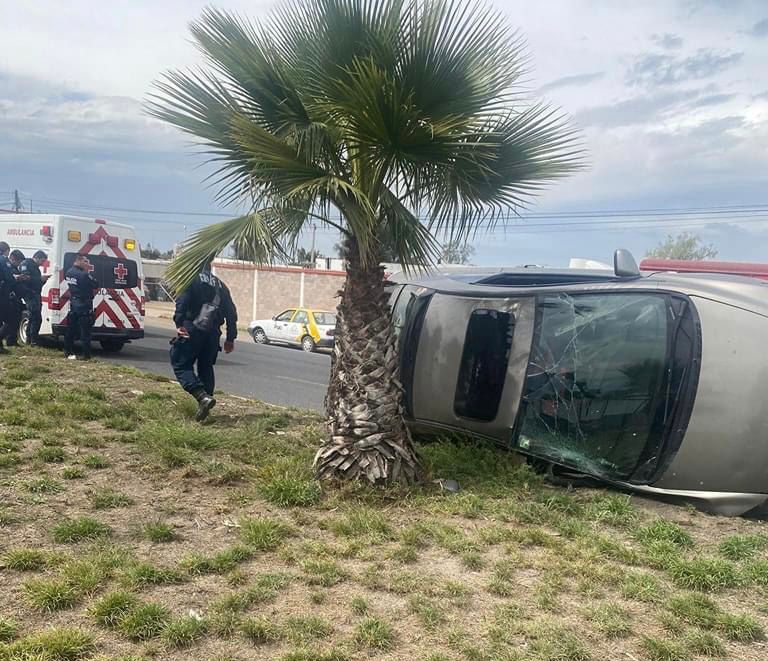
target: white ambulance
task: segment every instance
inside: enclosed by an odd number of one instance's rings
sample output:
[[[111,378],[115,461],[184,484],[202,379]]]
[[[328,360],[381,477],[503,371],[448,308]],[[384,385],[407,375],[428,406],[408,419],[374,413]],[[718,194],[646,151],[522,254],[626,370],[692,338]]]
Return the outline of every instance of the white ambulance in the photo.
[[[30,258],[38,250],[43,250],[49,258],[41,268],[42,275],[51,274],[42,291],[42,319],[41,336],[62,337],[65,331],[67,314],[69,310],[69,292],[64,276],[78,254],[86,255],[92,267],[91,271],[101,287],[95,294],[92,339],[99,340],[104,351],[120,351],[126,342],[144,337],[144,306],[143,275],[139,244],[132,227],[103,220],[60,215],[36,214],[0,214],[0,239]],[[19,333],[21,342],[26,342],[26,314]]]

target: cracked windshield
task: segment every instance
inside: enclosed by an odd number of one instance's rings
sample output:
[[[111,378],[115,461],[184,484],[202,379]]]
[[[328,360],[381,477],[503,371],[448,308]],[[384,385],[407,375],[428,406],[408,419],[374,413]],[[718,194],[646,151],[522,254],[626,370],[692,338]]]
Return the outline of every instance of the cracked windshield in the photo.
[[[611,478],[626,479],[633,473],[653,435],[657,397],[663,382],[667,347],[667,315],[665,298],[657,295],[630,294],[626,295],[573,296],[562,294],[541,299],[539,328],[529,367],[524,399],[525,410],[518,443],[521,449],[577,469]]]

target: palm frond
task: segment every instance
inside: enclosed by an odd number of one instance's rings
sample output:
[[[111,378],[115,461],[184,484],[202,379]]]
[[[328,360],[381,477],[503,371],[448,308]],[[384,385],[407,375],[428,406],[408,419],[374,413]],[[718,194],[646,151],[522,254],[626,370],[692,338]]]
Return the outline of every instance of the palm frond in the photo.
[[[165,276],[174,291],[178,293],[186,289],[205,265],[232,243],[247,250],[249,258],[258,263],[269,263],[275,256],[284,253],[278,237],[270,225],[270,210],[264,210],[207,226],[194,234],[184,244],[181,252],[170,265]]]

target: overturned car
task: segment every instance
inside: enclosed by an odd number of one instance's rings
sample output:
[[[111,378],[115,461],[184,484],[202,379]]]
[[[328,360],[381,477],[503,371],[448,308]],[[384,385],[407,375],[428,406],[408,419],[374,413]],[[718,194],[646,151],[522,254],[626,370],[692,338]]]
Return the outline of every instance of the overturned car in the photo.
[[[768,283],[749,278],[712,274],[640,273],[630,253],[617,250],[612,271],[525,269],[487,273],[465,271],[410,280],[402,276],[390,283],[392,315],[400,346],[401,376],[406,393],[406,415],[415,432],[466,431],[527,455],[534,462],[637,491],[687,500],[716,513],[739,516],[768,501],[768,408],[765,404],[768,379],[768,354],[764,346],[768,331]]]

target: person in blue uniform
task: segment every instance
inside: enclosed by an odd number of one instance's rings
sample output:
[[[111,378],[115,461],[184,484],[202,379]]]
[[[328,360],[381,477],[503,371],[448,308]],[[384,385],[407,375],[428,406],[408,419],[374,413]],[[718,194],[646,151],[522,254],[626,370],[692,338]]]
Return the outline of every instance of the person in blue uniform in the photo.
[[[16,283],[13,267],[8,258],[10,251],[10,246],[5,241],[0,241],[0,354],[5,354],[9,353],[3,344],[7,333],[13,305],[16,297],[15,289]]]
[[[223,351],[228,354],[234,350],[234,341],[237,335],[237,312],[229,291],[225,284],[212,274],[209,263],[182,294],[177,298],[174,317],[177,334],[171,341],[170,359],[175,376],[182,387],[198,401],[196,420],[202,423],[216,403],[214,398],[215,378],[214,367],[220,347],[221,327],[226,320],[226,337]]]
[[[23,253],[18,250],[13,250],[8,255],[6,259],[5,266],[10,272],[13,279],[13,284],[10,289],[10,294],[5,298],[3,315],[4,321],[0,330],[0,343],[4,340],[7,346],[9,347],[18,345],[18,332],[22,316],[23,306],[21,298],[18,267],[24,259]]]
[[[27,344],[34,346],[38,344],[39,332],[42,322],[42,310],[41,295],[43,286],[48,277],[41,274],[40,268],[47,259],[46,252],[39,250],[31,258],[25,259],[19,264],[18,269],[20,277],[17,284],[18,290],[26,306],[28,315],[27,336]]]
[[[77,359],[74,347],[75,338],[79,333],[82,350],[82,360],[89,360],[91,356],[91,330],[93,322],[93,307],[94,291],[99,288],[99,284],[89,271],[91,266],[89,261],[85,255],[78,255],[73,264],[65,275],[65,280],[68,284],[70,296],[70,307],[67,319],[67,327],[65,335],[65,353],[68,359],[73,360]]]

